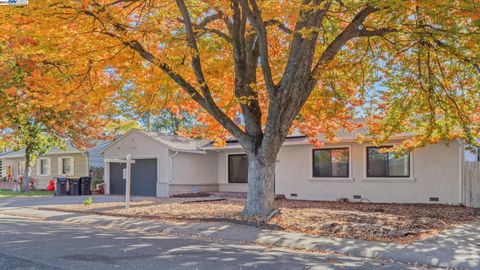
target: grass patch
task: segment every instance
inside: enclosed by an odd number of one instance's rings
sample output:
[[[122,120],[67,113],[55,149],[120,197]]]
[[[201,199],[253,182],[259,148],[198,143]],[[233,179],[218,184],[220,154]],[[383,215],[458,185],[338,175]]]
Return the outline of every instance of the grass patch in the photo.
[[[43,196],[51,196],[55,193],[53,191],[39,190],[29,190],[31,191],[27,193],[19,192],[14,192],[10,190],[0,190],[0,198],[9,198],[24,197]]]

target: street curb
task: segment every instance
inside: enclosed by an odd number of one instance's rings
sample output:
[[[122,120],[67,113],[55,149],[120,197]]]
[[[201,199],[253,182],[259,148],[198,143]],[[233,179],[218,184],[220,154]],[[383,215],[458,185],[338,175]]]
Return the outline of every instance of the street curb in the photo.
[[[262,231],[259,235],[256,242],[260,245],[310,251],[331,252],[357,257],[361,257],[373,259],[390,260],[402,263],[452,269],[461,269],[480,270],[480,253],[472,258],[464,258],[460,260],[457,258],[446,259],[441,256],[431,256],[434,254],[428,254],[428,251],[436,248],[436,241],[437,237],[427,238],[421,243],[405,244],[387,243],[375,241],[369,241],[353,239],[333,238],[319,237],[306,234],[274,231]],[[440,251],[435,255],[440,255]]]
[[[158,220],[163,220],[191,222],[207,222],[230,223],[240,225],[256,227],[263,229],[276,230],[285,230],[281,226],[273,224],[269,224],[252,222],[244,220],[240,220],[226,217],[222,218],[196,218],[182,217],[164,216],[141,214],[134,214],[108,213],[97,211],[87,211],[66,210],[48,207],[37,207],[36,209],[44,211],[51,211],[58,212],[73,213],[83,215],[94,215],[112,217],[116,217],[137,219]]]
[[[179,222],[175,223],[171,223],[163,222],[158,219],[141,220],[127,217],[68,212],[66,211],[58,211],[38,210],[30,208],[24,208],[22,209],[4,209],[0,210],[0,214],[21,217],[38,219],[48,221],[71,223],[105,229],[111,229],[134,232],[141,232],[151,234],[173,234],[183,236],[203,237],[204,238],[219,240],[226,240],[245,243],[255,243],[256,237],[260,230],[258,227],[241,224],[232,224],[228,222],[219,222],[183,223]]]

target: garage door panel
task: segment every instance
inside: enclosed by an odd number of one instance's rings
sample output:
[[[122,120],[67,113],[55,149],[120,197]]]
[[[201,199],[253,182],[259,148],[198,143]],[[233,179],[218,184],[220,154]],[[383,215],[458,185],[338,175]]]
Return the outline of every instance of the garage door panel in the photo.
[[[132,164],[131,173],[131,195],[148,196],[156,196],[157,168],[157,159],[136,159],[134,164]],[[110,163],[110,193],[113,194],[121,195],[125,194],[125,181],[123,178],[123,169],[126,168],[126,164],[114,163]]]
[[[110,163],[110,194],[115,195],[124,195],[125,193],[125,181],[123,178],[123,169],[127,168],[126,167],[126,164],[118,163]]]
[[[157,159],[137,159],[133,165],[132,163],[132,194],[138,195],[149,196],[156,196],[157,168]]]

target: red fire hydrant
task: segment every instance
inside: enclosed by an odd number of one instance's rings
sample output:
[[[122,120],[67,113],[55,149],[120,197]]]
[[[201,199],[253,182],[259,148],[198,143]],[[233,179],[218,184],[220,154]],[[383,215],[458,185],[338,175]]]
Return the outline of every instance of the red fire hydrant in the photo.
[[[49,184],[46,189],[49,191],[54,191],[55,189],[55,184],[53,179],[49,181]]]

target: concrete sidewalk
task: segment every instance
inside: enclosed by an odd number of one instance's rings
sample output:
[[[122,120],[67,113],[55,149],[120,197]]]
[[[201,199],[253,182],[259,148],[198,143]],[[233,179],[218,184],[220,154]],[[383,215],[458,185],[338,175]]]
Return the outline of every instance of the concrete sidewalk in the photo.
[[[263,229],[251,226],[227,223],[218,223],[212,222],[198,223],[168,222],[160,220],[144,220],[128,218],[39,210],[28,207],[10,207],[8,208],[0,208],[0,214],[33,218],[51,221],[57,221],[114,230],[149,233],[163,233],[232,241],[255,243],[260,245],[317,251],[326,251],[340,253],[358,257],[389,259],[399,262],[462,269],[480,269],[480,223],[465,225],[444,232],[436,236],[410,244],[396,244],[359,240],[321,237],[303,234]]]

